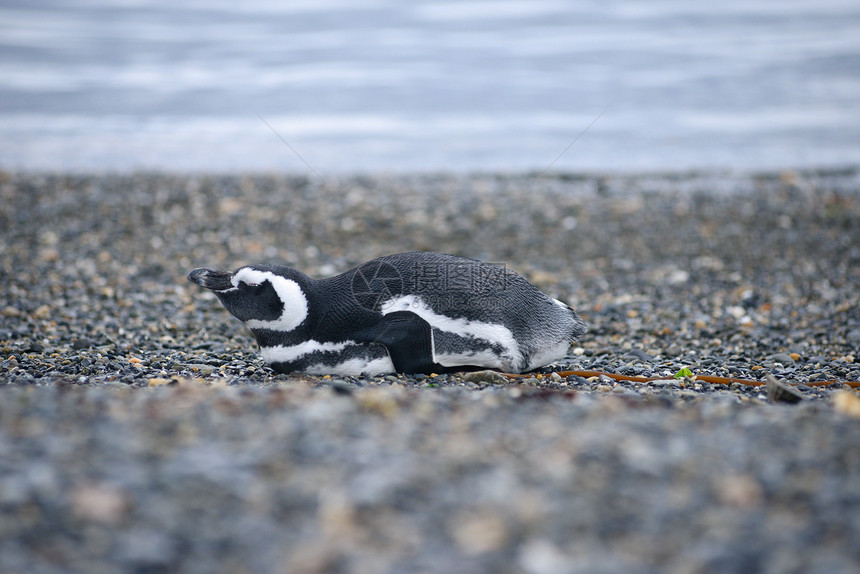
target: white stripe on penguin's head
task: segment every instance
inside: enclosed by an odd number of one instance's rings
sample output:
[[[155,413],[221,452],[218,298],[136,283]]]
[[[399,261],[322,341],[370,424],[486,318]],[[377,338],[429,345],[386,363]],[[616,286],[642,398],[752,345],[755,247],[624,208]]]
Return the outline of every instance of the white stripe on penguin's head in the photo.
[[[269,271],[262,271],[248,267],[240,268],[233,276],[231,282],[237,289],[240,283],[251,285],[260,285],[267,281],[271,284],[283,306],[282,314],[278,319],[270,321],[253,319],[244,322],[251,329],[257,328],[288,332],[293,330],[303,322],[308,314],[308,302],[307,297],[298,283]]]

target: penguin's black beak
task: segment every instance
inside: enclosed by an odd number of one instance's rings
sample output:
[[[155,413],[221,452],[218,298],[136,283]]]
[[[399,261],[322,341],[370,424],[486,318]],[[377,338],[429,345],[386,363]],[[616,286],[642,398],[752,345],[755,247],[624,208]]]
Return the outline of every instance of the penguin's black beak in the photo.
[[[204,268],[200,268],[192,270],[188,276],[189,281],[207,289],[215,291],[222,291],[233,288],[231,281],[232,273],[223,271],[211,270]]]

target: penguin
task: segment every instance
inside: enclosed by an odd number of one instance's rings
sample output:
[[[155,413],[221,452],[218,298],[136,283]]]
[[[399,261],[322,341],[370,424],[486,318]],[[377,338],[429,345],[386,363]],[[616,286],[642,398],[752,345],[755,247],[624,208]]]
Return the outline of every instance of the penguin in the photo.
[[[277,372],[342,375],[377,375],[389,373],[440,373],[490,368],[515,374],[530,371],[565,357],[573,341],[585,333],[588,327],[571,307],[550,297],[508,267],[458,256],[429,252],[408,252],[379,257],[333,277],[314,279],[294,268],[278,265],[247,265],[230,272],[198,268],[189,273],[188,280],[213,292],[228,311],[246,325],[255,337],[264,360]]]

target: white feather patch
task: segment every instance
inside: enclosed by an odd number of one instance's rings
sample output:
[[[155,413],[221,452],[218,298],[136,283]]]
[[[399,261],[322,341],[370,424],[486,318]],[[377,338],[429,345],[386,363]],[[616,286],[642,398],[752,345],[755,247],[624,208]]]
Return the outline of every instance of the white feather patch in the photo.
[[[403,295],[384,302],[381,309],[383,315],[397,311],[411,311],[429,323],[433,328],[465,337],[471,337],[502,346],[504,351],[499,359],[500,367],[510,370],[518,370],[522,368],[523,358],[518,344],[511,331],[503,325],[446,316],[437,313],[417,295]],[[455,366],[462,365],[457,355],[443,355],[436,357],[434,349],[434,361],[444,366]]]
[[[352,341],[336,342],[320,342],[311,339],[292,346],[281,346],[261,347],[261,354],[265,362],[270,363],[282,362],[286,363],[293,362],[313,352],[339,352],[343,350],[348,346],[356,344]]]
[[[490,349],[477,350],[479,351],[456,353],[441,353],[434,356],[434,361],[444,366],[452,367],[466,365],[498,369],[510,372],[519,367],[510,365]]]
[[[304,372],[310,374],[328,374],[344,376],[357,376],[363,373],[372,376],[396,372],[390,357],[387,356],[370,360],[370,361],[358,358],[349,359],[335,365],[317,364],[309,366]]]
[[[241,281],[250,284],[261,284],[268,280],[271,284],[283,305],[283,311],[281,317],[273,321],[258,320],[252,319],[244,323],[250,328],[260,328],[288,332],[293,330],[304,321],[308,314],[308,301],[301,288],[295,281],[282,277],[271,272],[255,270],[250,268],[243,268],[232,277],[231,282],[236,288]]]
[[[358,344],[352,341],[334,342],[319,342],[312,339],[292,346],[261,347],[261,355],[266,363],[288,363],[296,361],[311,353],[318,352],[340,352],[348,347]],[[321,363],[308,366],[303,372],[311,374],[329,374],[347,376],[356,376],[364,373],[371,375],[393,373],[395,369],[389,356],[368,360],[357,358],[347,359],[333,365]]]
[[[524,370],[527,371],[543,366],[566,357],[572,344],[566,339],[553,345],[539,350],[532,356],[528,365]]]

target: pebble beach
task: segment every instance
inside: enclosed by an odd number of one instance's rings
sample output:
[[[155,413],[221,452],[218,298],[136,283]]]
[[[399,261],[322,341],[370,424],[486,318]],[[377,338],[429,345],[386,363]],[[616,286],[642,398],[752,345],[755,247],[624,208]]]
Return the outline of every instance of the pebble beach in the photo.
[[[849,383],[860,381],[860,171],[851,168],[767,173],[553,174],[377,174],[331,177],[273,174],[80,174],[0,172],[0,573],[222,572],[422,572],[597,573],[856,572],[860,561],[860,391]],[[590,327],[564,360],[517,379],[490,373],[338,377],[276,374],[261,361],[250,333],[209,294],[185,280],[191,268],[231,269],[250,263],[282,263],[319,277],[336,274],[376,256],[427,249],[503,264],[577,310]],[[779,382],[783,395],[746,383],[710,384],[703,376]],[[618,380],[558,373],[592,370],[653,380]]]

